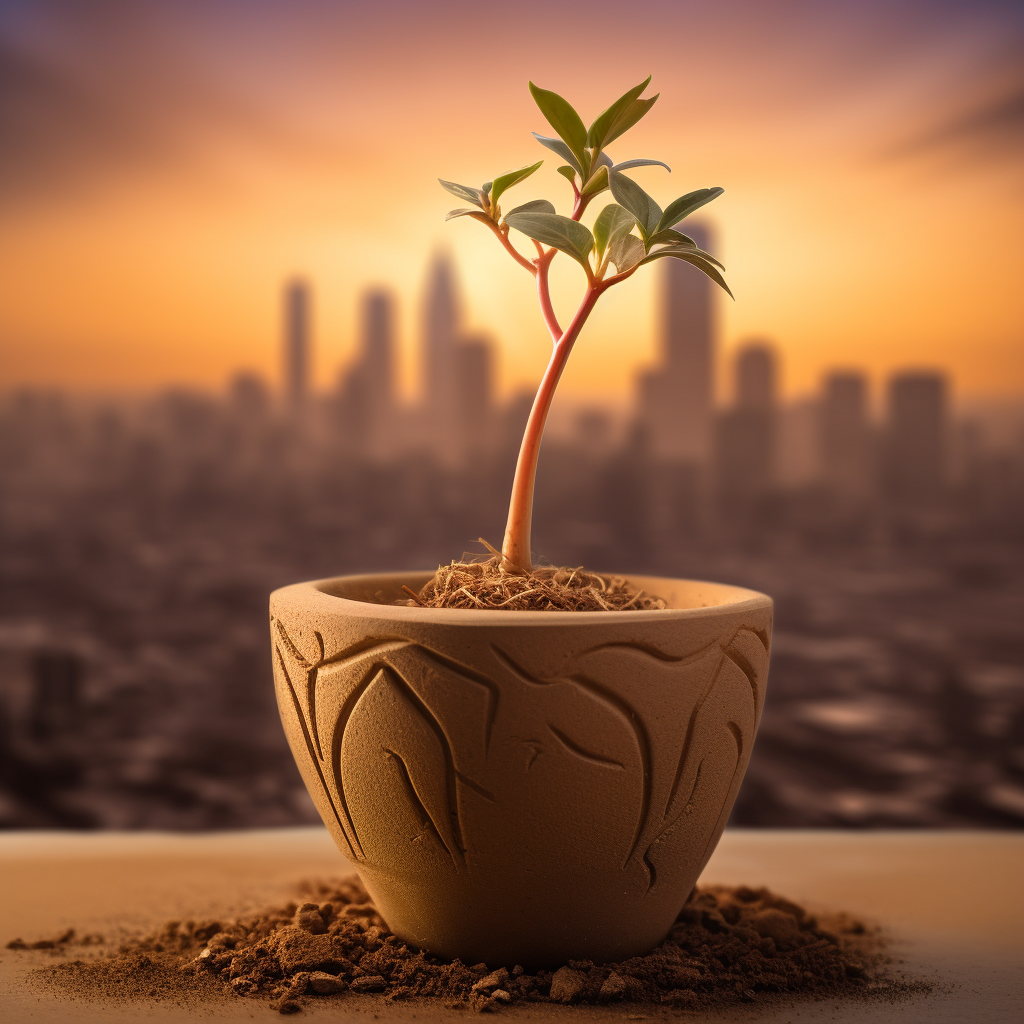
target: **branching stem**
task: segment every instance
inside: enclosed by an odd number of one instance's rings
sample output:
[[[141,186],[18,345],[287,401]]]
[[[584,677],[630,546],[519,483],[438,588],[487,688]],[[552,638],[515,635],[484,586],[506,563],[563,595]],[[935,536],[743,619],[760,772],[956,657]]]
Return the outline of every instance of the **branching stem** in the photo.
[[[556,387],[574,343],[604,287],[590,284],[571,322],[554,346],[550,360],[539,387],[527,422],[515,472],[502,553],[509,565],[529,570],[532,566],[531,547],[532,513],[536,473],[544,428]]]
[[[528,419],[516,467],[502,552],[507,566],[517,571],[532,569],[531,543],[533,503],[537,468],[544,429],[556,387],[574,344],[597,300],[607,288],[631,275],[632,270],[602,281],[588,264],[584,265],[588,286],[580,305],[568,327],[563,331],[558,322],[550,296],[549,268],[558,250],[544,247],[535,241],[538,257],[530,260],[515,249],[508,236],[508,229],[489,219],[489,224],[501,243],[517,262],[536,277],[540,308],[554,344],[550,360],[539,387]],[[572,220],[579,221],[592,197],[581,194],[574,186],[575,196]]]

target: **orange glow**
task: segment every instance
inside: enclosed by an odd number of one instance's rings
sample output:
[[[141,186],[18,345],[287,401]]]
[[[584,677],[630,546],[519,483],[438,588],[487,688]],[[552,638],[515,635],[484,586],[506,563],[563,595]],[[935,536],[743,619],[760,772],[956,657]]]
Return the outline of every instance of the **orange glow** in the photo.
[[[329,388],[355,346],[356,304],[363,287],[385,282],[400,296],[404,388],[414,391],[420,293],[428,257],[437,245],[454,252],[465,295],[467,324],[499,342],[502,389],[536,381],[549,353],[530,278],[473,221],[442,222],[451,201],[435,183],[438,176],[474,183],[547,154],[528,135],[546,129],[525,88],[528,76],[569,96],[586,118],[650,71],[662,98],[645,121],[611,149],[618,158],[650,155],[673,166],[635,171],[641,185],[665,201],[695,187],[723,184],[727,193],[710,208],[737,303],[722,302],[725,353],[744,335],[770,336],[782,349],[786,392],[810,391],[828,366],[861,365],[877,376],[909,363],[950,369],[962,394],[1024,393],[1024,266],[1019,157],[989,140],[929,141],[929,134],[1010,88],[994,60],[983,74],[982,56],[998,50],[996,29],[912,45],[913,25],[879,52],[860,34],[823,21],[767,19],[754,4],[728,4],[696,20],[683,45],[672,32],[655,33],[650,53],[627,47],[604,82],[589,73],[588,52],[608,52],[609,22],[573,31],[579,49],[562,58],[556,22],[519,19],[495,40],[474,27],[412,5],[337,21],[313,4],[295,24],[247,23],[240,39],[222,24],[207,40],[202,74],[186,88],[167,53],[168,79],[151,83],[146,68],[110,69],[112,95],[125,102],[140,78],[137,118],[157,130],[152,147],[99,143],[86,153],[68,150],[66,175],[8,185],[0,212],[0,332],[4,353],[1,386],[32,383],[104,388],[152,387],[171,381],[216,386],[238,367],[255,367],[277,380],[280,287],[293,272],[307,275],[314,286],[316,370],[319,386]],[[583,334],[563,382],[565,393],[623,398],[655,349],[655,273],[608,293]],[[564,212],[569,190],[552,161],[508,198],[549,197]],[[566,311],[581,288],[580,271],[559,257],[553,277],[557,307]],[[179,28],[194,51],[202,32],[182,13]],[[649,4],[651,18],[683,19],[675,7]]]

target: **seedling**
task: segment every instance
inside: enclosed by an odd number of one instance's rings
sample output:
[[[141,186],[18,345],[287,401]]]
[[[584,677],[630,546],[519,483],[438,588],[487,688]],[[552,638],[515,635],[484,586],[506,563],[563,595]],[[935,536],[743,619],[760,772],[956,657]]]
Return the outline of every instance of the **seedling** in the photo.
[[[624,172],[642,166],[659,166],[671,170],[663,161],[637,158],[615,163],[605,149],[643,118],[659,97],[641,98],[651,77],[622,95],[587,128],[577,112],[562,96],[529,83],[530,92],[557,138],[533,133],[539,143],[566,161],[556,169],[573,187],[572,215],[560,215],[548,200],[534,199],[503,213],[500,202],[506,192],[538,171],[544,160],[501,175],[477,188],[438,179],[445,189],[473,206],[450,211],[445,220],[468,216],[486,225],[517,263],[536,278],[540,308],[554,348],[540,384],[525,429],[516,468],[502,550],[502,567],[511,572],[531,572],[531,525],[536,473],[543,432],[554,393],[575,341],[603,292],[631,277],[642,266],[661,258],[680,259],[701,271],[732,296],[719,270],[723,265],[675,227],[679,222],[723,193],[722,187],[702,188],[675,199],[664,209]],[[559,323],[550,297],[549,270],[559,251],[579,262],[586,276],[586,289],[573,317],[564,330]],[[590,203],[607,190],[616,202],[606,205],[589,228],[580,222]],[[532,240],[537,256],[524,256],[509,239],[512,228]]]

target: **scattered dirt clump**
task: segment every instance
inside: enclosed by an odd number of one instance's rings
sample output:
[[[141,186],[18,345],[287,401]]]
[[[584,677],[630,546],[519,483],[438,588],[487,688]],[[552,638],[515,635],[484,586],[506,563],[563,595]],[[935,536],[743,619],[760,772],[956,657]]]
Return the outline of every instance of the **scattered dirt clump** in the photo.
[[[667,606],[663,599],[632,589],[622,577],[594,574],[580,568],[536,567],[528,571],[508,569],[498,552],[483,561],[455,561],[439,567],[434,577],[416,594],[407,588],[410,597],[399,603],[426,607],[529,611],[611,611],[663,609]]]
[[[826,920],[813,918],[805,909],[764,889],[714,887],[694,890],[665,941],[649,954],[612,965],[575,960],[554,970],[527,971],[521,966],[467,965],[430,956],[392,936],[358,881],[305,884],[307,900],[230,922],[169,922],[156,933],[132,939],[113,954],[41,968],[37,973],[67,994],[109,998],[176,998],[188,1004],[226,994],[263,999],[279,1013],[296,1013],[311,1001],[428,999],[485,1012],[520,1003],[598,1004],[622,1001],[703,1010],[729,1005],[797,997],[828,998],[881,995],[893,998],[926,990],[926,986],[894,977],[878,930],[841,915]]]

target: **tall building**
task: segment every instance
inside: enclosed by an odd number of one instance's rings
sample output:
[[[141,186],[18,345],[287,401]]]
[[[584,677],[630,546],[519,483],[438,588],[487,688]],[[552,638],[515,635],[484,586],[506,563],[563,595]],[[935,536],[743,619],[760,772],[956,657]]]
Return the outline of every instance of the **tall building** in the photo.
[[[914,371],[896,374],[889,382],[886,433],[886,480],[888,492],[895,498],[914,502],[927,501],[940,495],[946,482],[948,433],[948,391],[946,377],[939,372]]]
[[[871,444],[868,405],[868,387],[865,375],[857,371],[835,371],[825,378],[819,410],[818,445],[822,479],[826,486],[838,496],[854,500],[867,498],[871,485]]]
[[[717,328],[714,299],[715,285],[693,266],[678,260],[666,259],[660,261],[660,318],[657,366],[643,374],[638,383],[638,419],[645,432],[652,455],[660,460],[705,465],[710,461],[712,442],[715,337]],[[679,226],[702,248],[709,250],[714,241],[707,225],[687,222]]]
[[[457,416],[455,398],[455,353],[459,332],[460,311],[454,269],[450,260],[444,253],[438,253],[429,270],[423,309],[423,404],[429,430],[442,453],[450,450],[457,442]]]
[[[339,384],[339,424],[342,440],[350,449],[369,459],[379,459],[390,453],[397,438],[395,301],[391,293],[382,288],[372,288],[361,298],[357,353],[353,362],[342,374]]]
[[[761,498],[768,494],[777,479],[777,359],[774,351],[765,341],[750,342],[738,351],[735,363],[735,402],[719,419],[716,450],[716,474],[719,496],[726,504],[747,502]]]
[[[459,341],[454,350],[454,383],[457,436],[461,454],[473,455],[488,449],[492,445],[494,430],[494,366],[493,347],[485,337],[473,336]]]
[[[395,303],[392,294],[385,289],[377,288],[369,291],[364,295],[362,305],[361,344],[360,362],[364,368],[364,384],[368,391],[370,402],[389,416],[395,402]]]
[[[311,297],[308,283],[300,279],[294,279],[286,284],[284,296],[283,369],[284,398],[286,406],[293,413],[300,411],[305,405],[308,398],[311,355]]]

